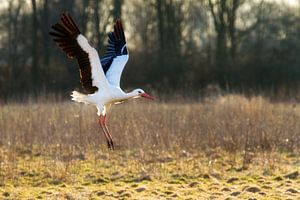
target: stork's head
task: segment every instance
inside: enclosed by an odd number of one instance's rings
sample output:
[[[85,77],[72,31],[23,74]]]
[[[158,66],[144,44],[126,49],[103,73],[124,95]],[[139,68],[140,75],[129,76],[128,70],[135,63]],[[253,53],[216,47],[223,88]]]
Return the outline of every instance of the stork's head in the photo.
[[[143,97],[149,99],[154,100],[154,97],[148,94],[141,89],[136,89],[132,92],[134,93],[134,98],[138,98]]]

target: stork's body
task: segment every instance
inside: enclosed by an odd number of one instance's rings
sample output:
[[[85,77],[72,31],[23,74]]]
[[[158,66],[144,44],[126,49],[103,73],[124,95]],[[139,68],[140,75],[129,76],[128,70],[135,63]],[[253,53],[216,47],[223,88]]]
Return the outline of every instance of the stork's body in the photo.
[[[109,111],[111,105],[113,104],[117,104],[122,103],[132,98],[138,98],[139,93],[139,89],[133,91],[129,93],[125,93],[120,87],[109,85],[107,87],[102,89],[101,92],[94,92],[96,93],[86,95],[78,92],[77,91],[73,91],[71,95],[73,97],[72,100],[88,104],[92,104],[96,106],[98,110],[97,114],[100,116],[101,114],[104,115]]]
[[[54,40],[63,51],[71,58],[76,58],[79,66],[81,84],[88,94],[80,93],[76,91],[72,91],[72,100],[83,103],[95,105],[98,109],[99,123],[107,140],[108,147],[113,150],[114,147],[112,139],[106,124],[106,117],[111,105],[121,103],[132,98],[144,97],[150,99],[154,98],[147,94],[141,89],[136,89],[126,94],[120,87],[120,80],[122,72],[129,58],[125,37],[122,25],[119,19],[114,26],[114,31],[109,33],[108,36],[109,37],[107,50],[103,57],[100,59],[96,49],[90,46],[87,40],[80,32],[74,21],[69,14],[62,14],[61,19],[59,22],[52,26],[52,30],[50,33],[54,38]]]

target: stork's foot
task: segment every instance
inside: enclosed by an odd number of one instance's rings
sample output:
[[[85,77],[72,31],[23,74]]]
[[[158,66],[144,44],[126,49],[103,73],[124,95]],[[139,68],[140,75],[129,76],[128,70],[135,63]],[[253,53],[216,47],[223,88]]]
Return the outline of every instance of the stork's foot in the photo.
[[[107,145],[108,149],[111,149],[111,145],[109,140],[107,140]]]
[[[109,150],[115,150],[114,145],[112,140],[107,140],[107,145]]]
[[[112,140],[110,141],[111,145],[111,150],[115,150],[114,144]]]

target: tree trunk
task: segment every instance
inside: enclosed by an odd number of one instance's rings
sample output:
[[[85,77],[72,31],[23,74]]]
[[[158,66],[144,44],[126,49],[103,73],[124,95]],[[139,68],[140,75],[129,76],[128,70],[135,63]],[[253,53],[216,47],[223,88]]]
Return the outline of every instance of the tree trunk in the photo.
[[[86,9],[89,5],[90,1],[88,0],[82,0],[82,4],[83,8],[81,18],[81,31],[83,35],[85,35],[87,27],[88,17],[87,9]],[[94,1],[97,2],[98,2],[98,0]]]
[[[121,19],[122,10],[123,0],[114,0],[114,5],[112,13],[114,21],[118,20],[116,19]]]
[[[163,55],[165,47],[164,44],[164,24],[163,9],[162,0],[156,0],[156,6],[157,16],[158,26],[158,30],[159,46],[158,57],[162,65],[164,64],[164,57]]]
[[[49,58],[50,54],[49,43],[48,35],[49,29],[49,16],[48,18],[49,12],[49,7],[48,0],[44,0],[43,11],[43,32],[44,40],[43,38],[44,48],[43,46],[44,51],[44,55],[43,64],[44,64],[43,69],[48,69],[49,65]],[[44,72],[46,70],[43,70],[43,75],[45,75]]]
[[[215,67],[216,77],[219,82],[222,88],[226,86],[226,69],[225,69],[228,64],[227,51],[227,36],[226,31],[227,33],[226,24],[226,16],[225,18],[226,10],[226,0],[219,0],[214,4],[213,5],[212,0],[209,0],[209,6],[211,14],[212,14],[214,23],[215,29],[217,36],[216,42]]]
[[[99,0],[98,1],[94,1],[95,5],[94,8],[95,26],[95,30],[94,39],[96,47],[96,49],[100,49],[102,44],[102,36],[100,30],[100,17],[99,13],[100,5],[98,5],[102,2]]]
[[[230,40],[231,45],[230,47],[230,51],[231,63],[234,64],[235,64],[236,52],[237,45],[236,36],[236,26],[235,21],[236,23],[236,16],[237,10],[239,6],[240,1],[238,0],[232,0],[232,5],[231,3],[230,8],[227,9],[228,25],[228,29]]]
[[[36,89],[38,81],[38,72],[37,63],[38,65],[37,56],[37,30],[38,26],[37,21],[37,13],[36,4],[36,0],[32,0],[31,3],[32,1],[32,72],[33,88],[35,88]]]

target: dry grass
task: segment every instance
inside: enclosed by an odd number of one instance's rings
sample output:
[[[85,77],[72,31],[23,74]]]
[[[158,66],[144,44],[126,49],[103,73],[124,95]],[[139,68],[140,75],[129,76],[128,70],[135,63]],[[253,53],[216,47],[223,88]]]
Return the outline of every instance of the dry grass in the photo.
[[[97,123],[96,109],[92,107],[68,102],[46,103],[6,104],[0,106],[0,184],[3,197],[15,199],[31,197],[25,191],[31,191],[39,198],[77,199],[106,198],[143,199],[160,198],[193,199],[230,196],[233,191],[240,191],[239,198],[258,197],[269,197],[266,193],[272,192],[273,197],[286,198],[297,193],[284,191],[290,189],[300,190],[294,186],[300,183],[297,179],[290,180],[281,187],[272,182],[277,177],[298,169],[298,152],[300,145],[300,109],[298,105],[286,104],[273,104],[259,97],[248,99],[241,96],[230,95],[200,102],[183,102],[164,103],[136,101],[114,107],[109,117],[109,127],[114,138],[117,150],[111,153],[107,150],[104,138]],[[265,193],[246,191],[254,184]],[[231,177],[239,177],[235,183],[226,183]],[[143,187],[145,191],[138,190]]]
[[[169,150],[175,149],[200,150],[220,148],[226,151],[234,152],[244,150],[246,145],[250,150],[278,150],[291,151],[300,146],[299,136],[300,130],[300,107],[294,104],[272,104],[259,97],[248,99],[241,96],[235,96],[231,95],[199,103],[190,103],[186,104],[182,102],[170,103],[164,103],[137,101],[115,106],[110,114],[108,123],[118,149]],[[78,149],[83,152],[88,149],[104,148],[106,144],[97,122],[96,111],[94,107],[70,102],[58,103],[43,103],[9,104],[0,106],[0,140],[2,145],[8,147],[22,147],[26,146],[38,148],[74,149]]]

